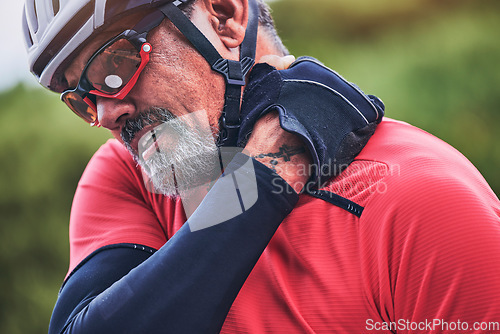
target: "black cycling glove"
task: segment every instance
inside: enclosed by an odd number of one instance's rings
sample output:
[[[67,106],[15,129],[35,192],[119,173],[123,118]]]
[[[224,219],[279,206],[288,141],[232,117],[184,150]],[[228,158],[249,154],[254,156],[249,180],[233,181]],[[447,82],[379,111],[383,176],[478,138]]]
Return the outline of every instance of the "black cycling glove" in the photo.
[[[315,59],[308,57],[298,58],[287,70],[278,70],[266,64],[257,64],[252,71],[244,93],[241,111],[241,125],[238,141],[239,146],[245,145],[257,120],[269,111],[275,110],[279,112],[280,125],[285,130],[299,135],[307,145],[313,158],[313,164],[311,181],[320,186],[333,176],[337,175],[350,164],[366,144],[384,115],[384,105],[381,100],[374,96],[365,94],[354,84],[350,83]]]

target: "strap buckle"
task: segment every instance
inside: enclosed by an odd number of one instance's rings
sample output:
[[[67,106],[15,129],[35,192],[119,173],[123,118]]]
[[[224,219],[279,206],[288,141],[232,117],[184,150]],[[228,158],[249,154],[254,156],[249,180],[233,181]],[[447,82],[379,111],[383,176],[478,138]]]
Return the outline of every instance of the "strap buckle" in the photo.
[[[240,125],[240,120],[235,124],[229,124],[227,123],[225,115],[223,114],[220,119],[220,135],[218,139],[218,146],[236,146],[237,142]]]
[[[224,76],[227,84],[232,85],[244,86],[246,84],[245,79],[246,76],[252,67],[255,61],[249,57],[244,57],[241,61],[237,61],[220,58],[212,65],[212,69],[217,72]]]

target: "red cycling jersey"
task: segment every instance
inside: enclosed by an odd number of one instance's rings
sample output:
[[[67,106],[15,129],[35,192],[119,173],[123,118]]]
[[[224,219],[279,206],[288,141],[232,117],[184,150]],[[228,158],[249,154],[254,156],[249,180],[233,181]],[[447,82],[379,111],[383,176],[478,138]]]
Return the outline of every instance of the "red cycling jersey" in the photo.
[[[243,286],[225,321],[222,333],[330,333],[409,332],[417,330],[428,332],[456,332],[458,321],[472,333],[476,323],[500,321],[500,202],[481,175],[467,159],[449,145],[421,130],[401,122],[385,119],[353,164],[322,188],[363,206],[364,210],[359,217],[341,208],[307,194],[301,194],[298,204],[281,225]],[[90,162],[79,183],[72,208],[70,230],[70,272],[88,255],[103,246],[120,243],[135,243],[159,249],[186,221],[181,202],[146,191],[140,170],[124,147],[112,139],[100,148]]]

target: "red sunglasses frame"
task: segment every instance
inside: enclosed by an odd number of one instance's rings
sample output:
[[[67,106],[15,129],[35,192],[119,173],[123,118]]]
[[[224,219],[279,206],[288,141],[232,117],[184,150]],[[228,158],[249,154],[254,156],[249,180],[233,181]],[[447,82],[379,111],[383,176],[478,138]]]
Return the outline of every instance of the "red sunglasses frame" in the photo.
[[[119,99],[123,99],[130,91],[137,81],[141,72],[145,67],[149,61],[149,55],[152,49],[152,45],[147,42],[143,44],[139,53],[141,58],[141,62],[139,66],[134,74],[123,88],[118,92],[114,94],[109,94],[101,92],[97,90],[90,90],[89,93],[94,95],[103,97]]]
[[[151,44],[146,41],[146,34],[161,23],[165,16],[161,11],[156,11],[143,18],[133,29],[127,30],[116,36],[104,44],[99,50],[94,53],[87,63],[81,75],[77,86],[73,89],[68,89],[61,94],[61,100],[67,104],[72,111],[87,122],[92,126],[101,127],[97,119],[93,122],[89,121],[83,114],[77,110],[68,102],[64,98],[70,93],[77,94],[93,111],[97,113],[97,108],[95,98],[97,96],[108,98],[123,99],[127,95],[137,82],[138,78],[150,59],[150,54],[152,50]],[[141,59],[140,63],[134,74],[120,91],[114,94],[110,94],[99,91],[90,83],[86,75],[87,70],[94,59],[107,48],[120,39],[127,39],[139,52]]]

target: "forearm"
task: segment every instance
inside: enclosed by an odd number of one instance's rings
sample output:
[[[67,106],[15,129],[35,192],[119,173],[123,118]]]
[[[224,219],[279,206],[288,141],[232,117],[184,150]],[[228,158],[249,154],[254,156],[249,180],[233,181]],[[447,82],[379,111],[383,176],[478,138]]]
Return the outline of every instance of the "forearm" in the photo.
[[[228,312],[242,285],[281,222],[292,209],[298,199],[297,195],[285,182],[259,163],[254,162],[258,193],[257,202],[242,214],[227,221],[210,227],[194,231],[189,226],[200,225],[196,221],[212,213],[214,208],[209,205],[211,200],[223,201],[226,195],[216,185],[189,221],[157,252],[110,287],[97,295],[80,303],[80,311],[66,319],[64,329],[51,326],[50,333],[84,333],[141,332],[210,333],[219,331]],[[66,311],[57,306],[65,303],[58,303],[54,311],[53,319]],[[61,293],[60,299],[66,298],[71,292],[64,287]],[[89,303],[82,308],[81,304],[85,302]],[[53,323],[61,323],[60,319]]]
[[[245,148],[245,152],[253,157],[258,161],[271,169],[282,178],[299,194],[311,176],[312,160],[309,150],[302,140],[297,135],[286,132],[281,128],[277,111],[272,111],[267,114],[258,120],[250,138]]]

